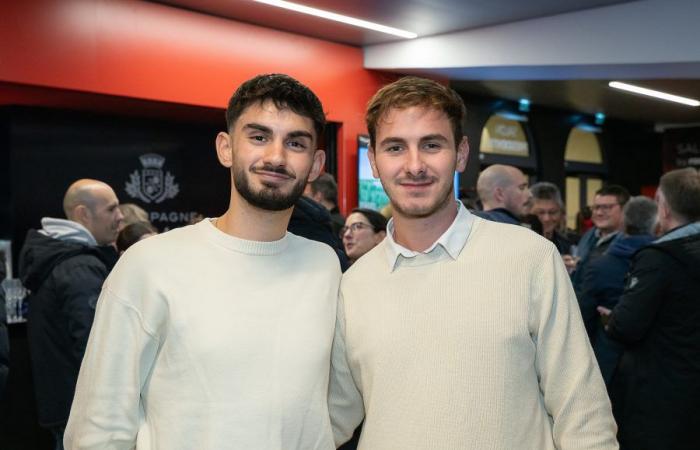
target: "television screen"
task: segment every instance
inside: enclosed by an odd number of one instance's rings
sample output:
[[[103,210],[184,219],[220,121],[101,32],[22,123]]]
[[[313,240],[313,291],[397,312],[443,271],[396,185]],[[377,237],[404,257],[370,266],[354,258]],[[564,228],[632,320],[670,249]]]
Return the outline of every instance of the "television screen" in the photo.
[[[374,178],[372,172],[368,157],[369,138],[361,135],[358,139],[358,192],[359,196],[358,203],[358,207],[371,209],[379,211],[390,202],[379,180]]]
[[[372,171],[367,154],[369,145],[369,137],[363,135],[358,137],[358,201],[358,206],[362,208],[367,208],[379,211],[390,202],[379,180],[373,177]],[[458,173],[454,174],[454,185],[455,199],[458,195],[459,179]]]

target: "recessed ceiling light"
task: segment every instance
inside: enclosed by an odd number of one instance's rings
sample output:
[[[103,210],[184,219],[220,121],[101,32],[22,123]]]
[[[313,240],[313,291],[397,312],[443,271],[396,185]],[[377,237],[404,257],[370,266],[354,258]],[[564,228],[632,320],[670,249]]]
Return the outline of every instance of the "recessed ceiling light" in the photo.
[[[392,35],[408,39],[416,38],[418,35],[415,33],[375,23],[335,13],[294,3],[282,0],[253,0],[257,2],[278,7],[331,20]]]
[[[663,92],[637,86],[616,81],[613,81],[608,83],[610,87],[626,91],[648,96],[668,101],[679,103],[686,105],[695,107],[700,106],[700,101]]]

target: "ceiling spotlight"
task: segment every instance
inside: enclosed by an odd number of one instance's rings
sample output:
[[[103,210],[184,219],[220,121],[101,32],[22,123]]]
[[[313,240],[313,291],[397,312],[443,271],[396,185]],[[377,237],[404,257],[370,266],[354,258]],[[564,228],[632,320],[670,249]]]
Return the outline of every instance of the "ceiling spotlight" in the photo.
[[[419,36],[415,33],[411,32],[379,24],[343,15],[282,0],[254,0],[254,1],[272,6],[294,11],[339,22],[396,36],[408,39],[412,39]]]
[[[612,80],[609,84],[610,87],[647,96],[695,107],[700,106],[700,101],[663,92],[637,86]]]

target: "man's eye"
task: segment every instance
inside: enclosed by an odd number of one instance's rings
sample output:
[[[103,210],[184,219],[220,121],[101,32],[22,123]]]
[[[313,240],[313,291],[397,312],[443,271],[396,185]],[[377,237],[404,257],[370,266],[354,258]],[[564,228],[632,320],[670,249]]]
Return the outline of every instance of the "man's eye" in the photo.
[[[295,149],[301,150],[305,150],[307,147],[303,142],[297,141],[291,141],[287,144],[291,147]]]
[[[385,152],[393,153],[398,152],[402,149],[402,147],[397,145],[393,146],[387,147],[385,149]]]
[[[266,141],[266,137],[262,135],[255,135],[251,136],[251,139],[258,142],[264,142]]]
[[[429,142],[425,144],[424,147],[426,150],[433,151],[438,150],[442,148],[440,144],[435,142]]]

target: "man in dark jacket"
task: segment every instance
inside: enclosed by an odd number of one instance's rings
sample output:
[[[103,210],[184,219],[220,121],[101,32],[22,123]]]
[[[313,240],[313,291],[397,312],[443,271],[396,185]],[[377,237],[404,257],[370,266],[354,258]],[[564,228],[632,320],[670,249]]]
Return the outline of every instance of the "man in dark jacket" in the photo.
[[[616,305],[624,289],[625,279],[633,254],[641,248],[651,243],[654,239],[653,235],[657,214],[656,204],[649,198],[638,196],[629,200],[623,210],[623,224],[624,232],[616,237],[603,255],[591,263],[587,268],[579,301],[584,322],[606,385],[608,386],[623,350],[623,345],[608,338],[604,332],[601,317],[597,310],[598,305],[612,310]]]
[[[345,218],[339,211],[337,197],[337,184],[333,176],[329,173],[323,173],[316,179],[308,183],[305,190],[304,195],[312,199],[316,202],[324,206],[328,211],[330,215],[331,223],[333,229],[333,233],[338,236],[341,230],[345,225]]]
[[[575,268],[572,274],[572,282],[576,295],[580,298],[583,281],[587,267],[590,263],[605,253],[613,240],[622,229],[622,209],[631,196],[626,188],[616,185],[606,185],[595,193],[592,208],[592,220],[595,226],[586,232],[581,238],[578,244],[578,259],[575,264]],[[569,262],[566,267],[570,267]]]
[[[96,180],[82,179],[72,184],[66,192],[63,205],[67,220],[47,217],[42,219],[42,230],[29,230],[20,255],[20,276],[25,287],[29,289],[28,336],[40,425],[50,429],[56,438],[57,448],[62,448],[62,435],[67,422],[80,366],[93,320],[97,300],[103,283],[117,258],[116,251],[112,245],[116,238],[119,224],[123,218],[114,191],[106,184]]]
[[[566,236],[559,232],[562,216],[566,213],[560,192],[558,187],[552,183],[546,182],[539,182],[529,187],[532,194],[532,206],[531,211],[539,220],[542,225],[542,235],[554,243],[561,255],[570,255],[572,243]]]
[[[522,225],[522,218],[526,213],[531,200],[531,194],[529,190],[527,177],[517,168],[512,166],[496,164],[488,167],[481,172],[477,181],[477,191],[483,207],[483,211],[474,211],[476,215],[485,219],[498,222]]]
[[[607,328],[610,337],[624,343],[625,349],[612,382],[611,391],[613,407],[618,423],[621,449],[648,450],[681,450],[698,448],[700,440],[700,191],[700,176],[694,168],[673,170],[661,177],[657,197],[659,224],[663,236],[635,254],[623,295],[611,314]]]
[[[336,252],[343,272],[349,267],[349,261],[344,251],[342,243],[338,234],[333,232],[330,213],[323,205],[305,196],[301,196],[295,204],[288,226],[288,231],[299,236],[327,244]]]

